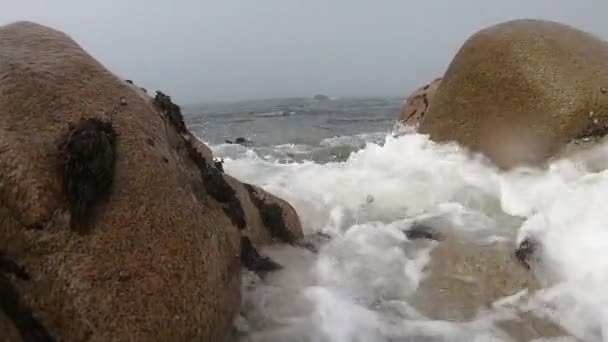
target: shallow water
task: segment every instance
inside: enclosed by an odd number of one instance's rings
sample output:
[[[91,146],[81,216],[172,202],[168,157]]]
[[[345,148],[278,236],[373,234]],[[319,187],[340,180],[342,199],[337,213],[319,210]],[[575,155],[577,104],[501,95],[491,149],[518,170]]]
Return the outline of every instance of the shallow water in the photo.
[[[262,251],[286,267],[262,279],[246,272],[244,279],[242,313],[235,323],[242,341],[548,341],[601,341],[608,338],[608,296],[603,290],[608,281],[608,231],[608,213],[602,200],[608,196],[608,177],[605,147],[581,157],[557,160],[546,170],[517,170],[502,173],[481,157],[469,153],[455,144],[437,144],[414,132],[389,132],[397,112],[389,119],[388,113],[399,102],[390,99],[370,107],[352,100],[338,116],[342,121],[330,121],[332,113],[255,118],[256,125],[241,120],[251,114],[202,113],[189,115],[189,123],[223,161],[226,172],[241,180],[253,183],[289,201],[298,210],[307,236],[322,232],[330,237],[317,253],[289,246],[272,246]],[[526,270],[512,255],[519,242],[529,236],[539,244],[531,271]],[[409,240],[404,231],[421,222],[445,236],[442,241]],[[239,135],[255,141],[252,147],[220,143],[224,138]],[[322,135],[313,128],[321,122],[329,128]],[[224,125],[224,133],[212,135],[207,132]]]

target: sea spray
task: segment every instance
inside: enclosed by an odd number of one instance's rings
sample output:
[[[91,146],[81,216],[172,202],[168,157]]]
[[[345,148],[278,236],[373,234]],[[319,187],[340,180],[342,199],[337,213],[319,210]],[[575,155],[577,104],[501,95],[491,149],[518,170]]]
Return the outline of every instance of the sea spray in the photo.
[[[515,340],[502,323],[521,319],[522,312],[555,327],[556,336],[538,337],[537,341],[569,341],[575,338],[587,341],[600,341],[606,338],[608,297],[603,290],[608,278],[608,213],[603,200],[608,197],[608,173],[598,171],[598,157],[556,160],[545,170],[523,169],[501,172],[481,156],[473,154],[454,144],[435,144],[424,135],[408,133],[400,136],[388,135],[381,142],[372,134],[369,141],[343,161],[321,163],[311,160],[287,163],[261,157],[252,149],[244,149],[238,154],[222,154],[226,148],[215,146],[215,153],[225,157],[226,172],[240,179],[260,186],[292,203],[301,217],[306,233],[325,232],[333,237],[317,254],[292,247],[270,247],[267,252],[287,268],[244,289],[244,301],[250,303],[243,311],[244,320],[250,322],[245,341],[504,341]],[[544,287],[538,291],[525,290],[498,299],[492,307],[479,307],[477,316],[464,322],[442,321],[427,317],[411,304],[420,289],[419,285],[429,274],[428,266],[434,249],[441,241],[410,241],[403,232],[415,222],[422,222],[472,245],[503,244],[514,251],[524,238],[533,238],[540,246],[537,257],[541,261],[529,272],[534,272]],[[351,139],[342,138],[331,141],[351,143]]]

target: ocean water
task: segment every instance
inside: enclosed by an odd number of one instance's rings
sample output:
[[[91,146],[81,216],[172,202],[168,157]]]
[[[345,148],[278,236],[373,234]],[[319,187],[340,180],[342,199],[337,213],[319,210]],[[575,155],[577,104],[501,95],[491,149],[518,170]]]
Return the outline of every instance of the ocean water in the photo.
[[[184,107],[186,121],[193,131],[212,148],[216,157],[223,158],[226,172],[245,182],[253,183],[289,201],[298,211],[308,238],[318,240],[318,252],[290,246],[272,246],[261,250],[286,268],[261,278],[245,271],[241,314],[234,322],[240,341],[358,341],[608,341],[608,211],[603,200],[608,198],[608,152],[604,146],[552,162],[547,169],[518,169],[503,173],[482,157],[454,144],[438,144],[411,129],[392,131],[402,99],[368,98],[319,102],[306,99],[284,99]],[[538,245],[529,271],[512,256],[520,241],[532,237]],[[407,231],[419,223],[442,235],[440,241],[408,238]],[[245,137],[249,146],[223,142]]]

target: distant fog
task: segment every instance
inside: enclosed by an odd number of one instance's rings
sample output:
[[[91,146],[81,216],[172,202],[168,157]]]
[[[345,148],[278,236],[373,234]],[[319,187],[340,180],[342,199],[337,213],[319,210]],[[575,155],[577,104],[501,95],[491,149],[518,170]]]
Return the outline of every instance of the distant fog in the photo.
[[[603,38],[608,37],[608,0],[569,1],[561,0],[508,1],[470,0],[434,0],[430,1],[386,0],[209,0],[205,1],[129,0],[78,1],[74,0],[3,0],[0,13],[0,24],[21,20],[30,20],[53,26],[70,34],[93,55],[113,71],[149,89],[163,89],[180,103],[194,103],[221,100],[299,96],[310,96],[320,93],[336,96],[376,95],[401,96],[442,73],[461,44],[475,31],[498,22],[518,18],[542,18],[560,21],[592,32]]]

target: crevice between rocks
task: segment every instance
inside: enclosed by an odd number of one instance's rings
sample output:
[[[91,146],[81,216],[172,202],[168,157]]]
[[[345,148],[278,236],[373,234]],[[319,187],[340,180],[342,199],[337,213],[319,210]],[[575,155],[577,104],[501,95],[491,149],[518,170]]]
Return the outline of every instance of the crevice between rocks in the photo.
[[[34,317],[32,310],[24,304],[20,294],[9,278],[11,274],[24,281],[28,281],[30,278],[25,269],[19,265],[2,251],[0,251],[0,310],[10,319],[25,342],[54,342],[55,340],[41,322]]]
[[[249,270],[254,272],[262,277],[269,272],[279,270],[283,268],[283,266],[277,263],[270,258],[265,256],[261,255],[253,245],[248,237],[244,236],[241,239],[241,262],[244,267]]]

